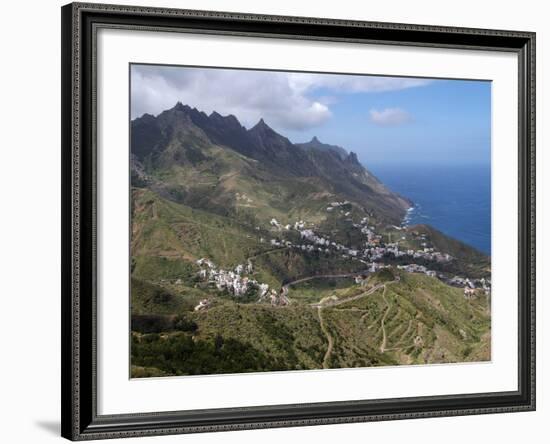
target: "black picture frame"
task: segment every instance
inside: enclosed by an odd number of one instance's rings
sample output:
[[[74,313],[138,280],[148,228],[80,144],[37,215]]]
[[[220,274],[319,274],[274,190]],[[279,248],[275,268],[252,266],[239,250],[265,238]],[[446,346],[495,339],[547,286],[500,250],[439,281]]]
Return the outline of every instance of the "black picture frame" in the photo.
[[[80,3],[73,3],[62,7],[62,80],[62,397],[62,437],[78,440],[293,426],[524,411],[535,410],[535,33],[525,32],[295,17],[274,16]],[[95,363],[96,341],[96,250],[95,235],[96,223],[95,70],[95,32],[101,27],[206,33],[329,41],[352,42],[512,52],[517,55],[519,68],[519,135],[518,142],[519,176],[518,190],[519,196],[519,268],[518,391],[458,395],[233,408],[101,416],[97,414],[97,397]]]

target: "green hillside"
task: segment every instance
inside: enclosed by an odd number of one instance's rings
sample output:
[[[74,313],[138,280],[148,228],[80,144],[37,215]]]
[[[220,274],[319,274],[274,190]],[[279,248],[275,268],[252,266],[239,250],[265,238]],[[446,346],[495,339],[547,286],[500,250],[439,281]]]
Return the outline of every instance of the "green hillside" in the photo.
[[[262,121],[247,131],[234,116],[207,115],[180,103],[156,117],[147,115],[132,121],[131,196],[131,312],[132,320],[131,377],[252,372],[490,360],[490,258],[428,226],[401,227],[401,221],[411,202],[389,190],[358,162],[357,156],[340,147],[314,141],[296,146]]]
[[[159,316],[156,320],[159,329],[150,328],[152,321],[133,333],[132,362],[139,367],[153,368],[167,374],[200,374],[206,371],[201,356],[209,354],[208,350],[217,350],[220,361],[206,360],[208,373],[232,373],[246,371],[266,371],[352,367],[398,364],[419,364],[487,360],[491,356],[486,339],[490,333],[489,307],[485,296],[469,301],[465,300],[458,289],[447,286],[436,279],[420,275],[402,274],[400,281],[375,281],[369,286],[334,287],[320,292],[318,296],[322,299],[332,296],[342,304],[321,308],[311,305],[309,297],[299,298],[300,288],[296,289],[294,296],[296,303],[288,307],[274,307],[263,304],[240,304],[233,301],[220,300],[208,310],[199,312],[189,311],[183,307],[171,316]],[[177,362],[170,359],[175,348],[180,348]],[[243,356],[227,357],[236,348]],[[356,299],[349,299],[365,293],[369,294]],[[333,344],[328,357],[329,341]],[[384,285],[370,293],[376,285]],[[249,362],[250,356],[256,356],[255,360]]]

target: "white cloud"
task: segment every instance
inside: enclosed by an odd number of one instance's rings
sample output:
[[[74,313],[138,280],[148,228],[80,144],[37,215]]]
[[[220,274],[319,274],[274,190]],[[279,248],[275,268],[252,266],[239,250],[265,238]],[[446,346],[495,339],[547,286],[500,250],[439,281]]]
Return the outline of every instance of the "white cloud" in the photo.
[[[364,76],[331,75],[226,69],[193,68],[147,65],[132,65],[131,118],[138,117],[145,113],[157,114],[172,107],[179,101],[208,113],[216,111],[223,115],[233,114],[247,127],[251,127],[261,118],[276,129],[285,130],[303,130],[324,124],[332,115],[330,108],[337,100],[337,93],[378,92],[424,86],[429,80],[418,79]]]
[[[414,78],[377,76],[353,75],[342,75],[338,74],[328,75],[323,75],[307,73],[288,73],[289,81],[292,86],[298,90],[305,92],[321,88],[327,88],[335,91],[352,93],[356,93],[360,92],[365,93],[392,91],[424,86],[432,82],[430,79]]]
[[[331,115],[328,106],[292,88],[285,73],[236,70],[143,66],[132,66],[132,119],[145,113],[156,114],[174,106],[177,100],[208,113],[216,111],[222,114],[234,114],[247,128],[253,125],[262,117],[269,124],[280,128],[298,130],[318,126],[325,122]]]
[[[400,108],[386,108],[380,111],[375,109],[371,109],[369,113],[370,115],[370,120],[377,125],[382,126],[396,126],[411,122],[413,120],[411,115],[406,111]]]

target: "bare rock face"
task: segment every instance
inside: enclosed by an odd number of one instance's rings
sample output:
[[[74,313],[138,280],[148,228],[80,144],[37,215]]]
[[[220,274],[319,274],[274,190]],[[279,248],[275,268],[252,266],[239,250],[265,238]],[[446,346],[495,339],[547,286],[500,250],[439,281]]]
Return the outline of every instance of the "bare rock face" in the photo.
[[[354,152],[348,153],[343,147],[322,143],[316,136],[309,142],[295,145],[287,138],[275,131],[262,119],[253,127],[247,130],[234,115],[223,116],[215,111],[209,115],[196,109],[178,102],[174,107],[155,116],[147,114],[131,122],[131,151],[133,159],[133,175],[142,179],[154,173],[169,174],[175,164],[217,174],[222,170],[239,170],[239,174],[258,175],[266,182],[267,178],[280,183],[291,178],[315,183],[334,194],[353,201],[378,214],[389,223],[399,223],[410,202],[389,190],[367,170],[362,166]],[[221,160],[212,153],[212,146],[231,151],[255,162],[251,168],[234,167],[228,157]],[[182,191],[175,193],[181,195]]]

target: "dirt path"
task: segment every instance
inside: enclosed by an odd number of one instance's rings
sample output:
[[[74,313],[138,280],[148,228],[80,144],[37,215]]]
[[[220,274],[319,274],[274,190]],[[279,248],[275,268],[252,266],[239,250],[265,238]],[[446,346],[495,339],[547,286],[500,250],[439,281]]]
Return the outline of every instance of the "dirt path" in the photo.
[[[326,327],[323,317],[322,312],[324,308],[336,306],[365,297],[372,294],[381,288],[384,288],[383,297],[388,307],[381,321],[381,323],[383,334],[383,340],[380,348],[382,353],[385,351],[386,343],[386,332],[384,324],[386,318],[391,308],[385,296],[387,287],[387,285],[398,281],[396,280],[386,283],[377,285],[366,291],[354,296],[345,299],[321,303],[321,302],[310,304],[310,306],[317,309],[320,327],[327,340],[328,344],[323,360],[322,365],[324,369],[329,368],[329,362],[334,344],[333,338]],[[318,278],[339,278],[352,277],[357,275],[360,273],[347,273],[349,274],[327,275],[317,275],[298,279],[288,283],[282,287],[284,297],[288,296],[288,286]]]
[[[401,345],[406,338],[411,329],[413,321],[410,319],[407,328],[403,334],[400,337],[397,343],[395,344],[396,346]]]
[[[386,284],[379,284],[371,289],[356,296],[337,301],[325,303],[325,304],[320,303],[312,304],[310,306],[317,308],[318,315],[321,329],[327,339],[328,343],[327,349],[322,362],[323,368],[329,368],[329,360],[333,349],[334,343],[333,339],[325,324],[322,313],[323,308],[332,307],[373,294],[374,292],[383,287],[385,293]],[[385,335],[385,329],[384,331],[384,337]]]
[[[317,307],[320,325],[321,329],[325,335],[328,341],[328,344],[326,352],[324,356],[322,364],[324,369],[329,368],[328,364],[333,347],[333,339],[326,327],[323,320],[322,313],[322,306]]]
[[[412,324],[413,320],[409,320],[409,323],[407,328],[404,333],[400,336],[399,340],[396,342],[392,348],[386,348],[385,351],[402,351],[408,347],[410,347],[403,343],[406,338],[406,336],[410,331]]]
[[[392,337],[396,336],[396,332],[400,330],[401,326],[401,324],[397,324],[394,329],[388,333],[389,338],[390,337]],[[398,305],[397,309],[397,313],[395,315],[398,319],[402,312],[401,308]]]
[[[383,353],[386,351],[386,346],[387,338],[385,326],[385,321],[388,314],[391,309],[391,306],[387,300],[385,295],[386,295],[387,286],[385,284],[384,286],[384,290],[382,296],[384,300],[387,305],[387,308],[381,320],[381,327],[383,335],[382,342],[380,348],[380,352]]]

